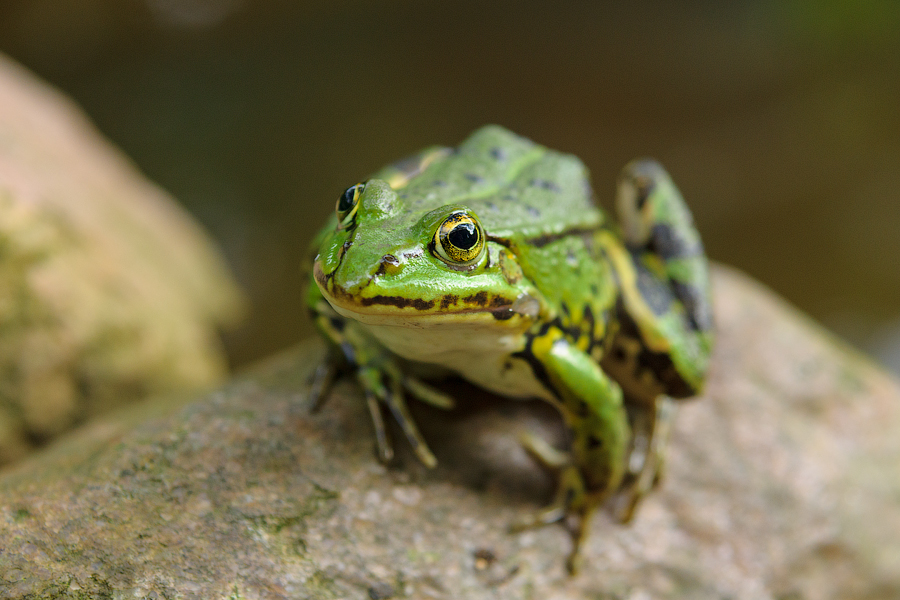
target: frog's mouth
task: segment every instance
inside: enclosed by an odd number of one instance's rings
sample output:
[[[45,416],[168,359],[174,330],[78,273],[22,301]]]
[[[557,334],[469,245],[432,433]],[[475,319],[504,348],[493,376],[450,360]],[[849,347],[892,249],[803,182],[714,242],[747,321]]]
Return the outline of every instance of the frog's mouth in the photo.
[[[453,294],[449,293],[432,299],[410,298],[396,295],[352,293],[334,281],[333,275],[326,274],[322,271],[320,263],[316,262],[314,266],[314,278],[322,294],[332,307],[341,315],[365,323],[384,323],[388,320],[399,317],[405,321],[423,318],[436,319],[458,319],[462,316],[490,315],[495,321],[506,321],[518,316],[530,316],[521,310],[521,298],[512,298],[501,295],[493,295],[485,291],[481,291],[467,295]]]

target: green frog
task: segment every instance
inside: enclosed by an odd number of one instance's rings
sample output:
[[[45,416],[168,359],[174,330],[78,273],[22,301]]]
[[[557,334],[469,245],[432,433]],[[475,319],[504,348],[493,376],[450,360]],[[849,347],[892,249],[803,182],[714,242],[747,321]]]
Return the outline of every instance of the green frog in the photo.
[[[614,496],[619,498],[618,518],[628,522],[638,503],[660,477],[673,400],[694,396],[702,389],[711,350],[712,332],[707,260],[689,211],[665,170],[653,160],[638,160],[623,168],[615,201],[619,224],[613,222],[596,206],[587,170],[578,158],[551,150],[498,126],[485,126],[454,149],[434,147],[382,169],[366,181],[349,187],[337,200],[335,211],[313,244],[312,280],[306,299],[314,321],[332,348],[332,358],[316,369],[310,393],[314,406],[323,400],[342,363],[354,373],[368,404],[380,458],[388,462],[393,454],[384,415],[391,414],[421,462],[430,467],[437,462],[407,409],[406,395],[440,407],[453,407],[453,398],[413,374],[410,366],[422,363],[442,367],[487,390],[507,397],[544,399],[558,409],[567,429],[568,447],[560,450],[533,435],[522,439],[527,449],[558,476],[558,490],[550,506],[520,523],[519,528],[563,521],[574,539],[566,565],[574,573],[591,515]]]

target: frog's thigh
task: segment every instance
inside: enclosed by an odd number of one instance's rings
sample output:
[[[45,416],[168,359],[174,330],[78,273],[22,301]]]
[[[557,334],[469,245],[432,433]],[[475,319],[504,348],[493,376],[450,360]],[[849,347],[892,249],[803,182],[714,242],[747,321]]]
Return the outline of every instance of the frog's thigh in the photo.
[[[532,348],[537,358],[546,368],[548,377],[559,395],[561,411],[572,430],[572,458],[584,475],[588,492],[609,492],[615,490],[624,475],[627,449],[630,433],[620,387],[606,375],[589,355],[563,339],[558,339],[549,344],[536,343]]]

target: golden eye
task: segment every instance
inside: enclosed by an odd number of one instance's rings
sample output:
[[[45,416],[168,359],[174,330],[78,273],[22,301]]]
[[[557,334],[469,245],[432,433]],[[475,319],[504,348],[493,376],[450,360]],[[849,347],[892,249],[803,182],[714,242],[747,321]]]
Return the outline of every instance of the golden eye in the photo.
[[[365,188],[365,184],[359,183],[346,189],[336,202],[336,212],[339,224],[339,228],[344,229],[351,226],[353,224],[358,206],[359,198],[362,194]]]
[[[437,256],[452,266],[468,267],[474,265],[483,255],[485,246],[483,232],[478,220],[465,212],[461,211],[452,214],[445,219],[438,228],[434,237],[433,246]]]

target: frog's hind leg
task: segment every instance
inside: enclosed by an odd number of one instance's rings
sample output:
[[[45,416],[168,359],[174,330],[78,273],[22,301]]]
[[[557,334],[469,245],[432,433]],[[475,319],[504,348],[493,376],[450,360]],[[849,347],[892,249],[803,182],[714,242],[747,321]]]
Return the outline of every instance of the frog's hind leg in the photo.
[[[539,511],[513,524],[509,529],[514,533],[559,522],[563,523],[572,540],[572,546],[566,561],[567,570],[573,575],[578,572],[581,562],[581,549],[586,538],[592,516],[608,497],[611,490],[604,490],[592,493],[586,487],[583,475],[569,453],[563,452],[553,447],[541,438],[530,433],[525,433],[519,437],[522,445],[541,465],[554,474],[557,480],[557,490],[551,503]]]
[[[617,495],[614,513],[620,522],[627,523],[631,521],[640,502],[659,482],[663,475],[665,467],[665,453],[675,410],[674,400],[666,396],[659,396],[652,406],[634,405],[631,410],[634,414],[632,421],[633,438],[626,477]]]
[[[574,497],[578,497],[584,493],[584,486],[582,478],[578,475],[577,470],[572,474],[574,467],[570,454],[559,450],[553,447],[545,440],[530,432],[524,432],[518,437],[523,448],[544,468],[555,475],[558,483],[557,490],[553,501],[545,508],[513,525],[511,530],[518,531],[541,526],[557,522],[565,518],[568,507]]]
[[[680,193],[663,167],[653,160],[641,159],[626,165],[619,179],[616,206],[630,259],[623,256],[613,257],[621,280],[624,311],[635,324],[645,350],[668,358],[674,368],[668,373],[657,373],[668,395],[679,398],[695,395],[703,385],[712,343],[712,316],[709,283],[708,264],[699,234],[694,226],[692,216]]]
[[[712,343],[712,325],[708,265],[699,235],[694,226],[692,217],[678,190],[664,169],[653,160],[638,160],[627,165],[620,176],[616,203],[625,245],[607,244],[607,254],[612,262],[620,285],[620,294],[616,309],[619,325],[609,351],[602,359],[603,368],[623,387],[628,397],[634,432],[632,437],[627,474],[618,496],[617,514],[624,523],[631,519],[638,504],[658,479],[663,468],[665,445],[672,419],[673,399],[686,398],[698,394],[705,379]]]

